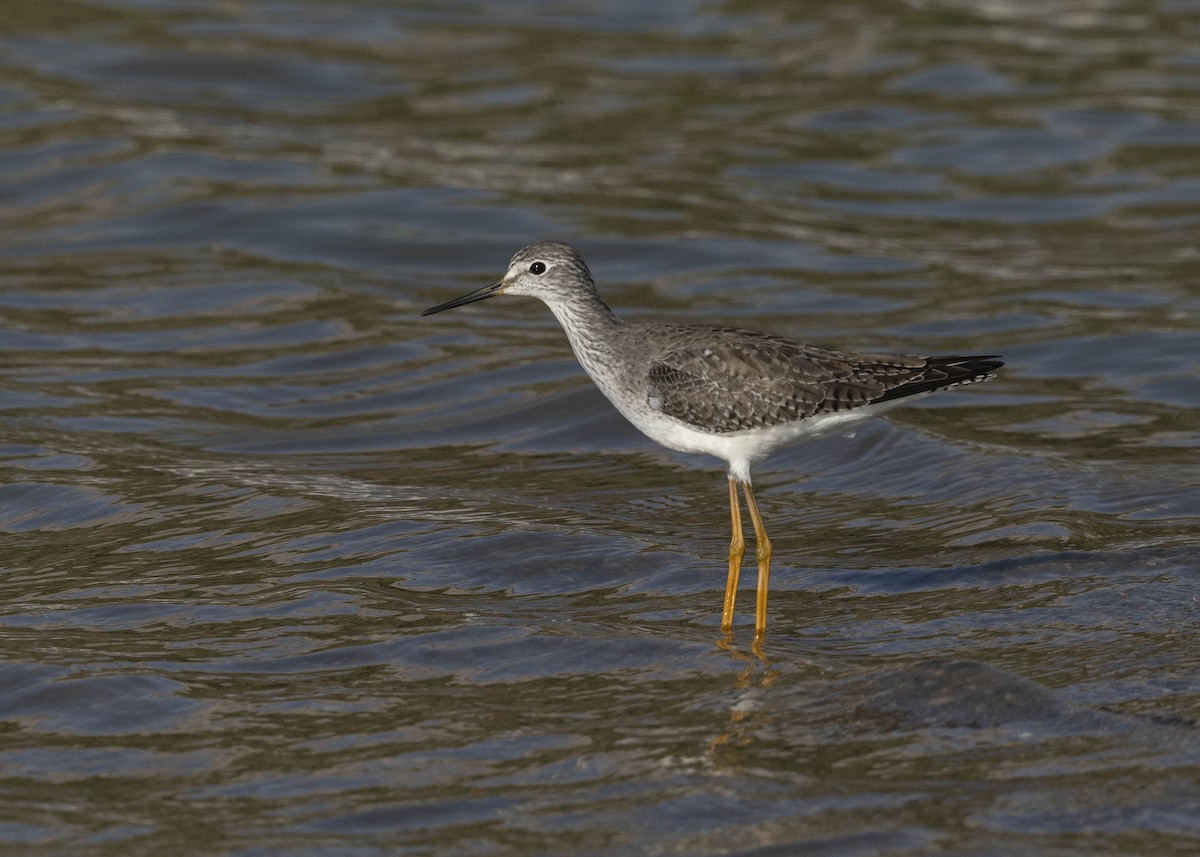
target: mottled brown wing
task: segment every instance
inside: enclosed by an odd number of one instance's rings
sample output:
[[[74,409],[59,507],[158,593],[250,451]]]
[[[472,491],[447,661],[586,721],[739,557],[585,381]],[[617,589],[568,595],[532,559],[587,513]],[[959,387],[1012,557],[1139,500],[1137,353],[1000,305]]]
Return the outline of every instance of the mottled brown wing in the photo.
[[[932,358],[830,351],[770,335],[737,330],[714,330],[707,346],[678,348],[662,356],[649,370],[649,405],[704,431],[719,433],[769,427],[975,380],[1000,364],[987,358]]]

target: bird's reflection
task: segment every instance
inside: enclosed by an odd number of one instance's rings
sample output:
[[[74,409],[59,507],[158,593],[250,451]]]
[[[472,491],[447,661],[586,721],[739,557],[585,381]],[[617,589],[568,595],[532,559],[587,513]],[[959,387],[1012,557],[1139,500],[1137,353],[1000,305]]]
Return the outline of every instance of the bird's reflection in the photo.
[[[711,754],[734,747],[747,746],[753,742],[753,735],[747,727],[753,724],[756,714],[761,712],[763,698],[779,678],[780,671],[766,655],[763,635],[755,635],[748,651],[734,645],[731,632],[717,639],[714,643],[718,649],[744,665],[734,680],[734,687],[739,691],[735,702],[730,706],[727,725],[722,732],[710,740],[708,747]]]

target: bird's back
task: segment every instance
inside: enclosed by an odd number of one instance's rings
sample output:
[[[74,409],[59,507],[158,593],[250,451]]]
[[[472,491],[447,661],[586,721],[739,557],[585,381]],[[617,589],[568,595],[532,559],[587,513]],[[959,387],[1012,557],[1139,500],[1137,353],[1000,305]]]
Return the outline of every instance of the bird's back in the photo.
[[[733,328],[654,324],[622,324],[614,341],[613,359],[621,364],[616,370],[626,407],[640,408],[682,422],[698,430],[713,433],[746,432],[831,415],[988,378],[1003,362],[989,356],[957,356],[929,357],[892,354],[872,354],[824,349],[771,334]]]

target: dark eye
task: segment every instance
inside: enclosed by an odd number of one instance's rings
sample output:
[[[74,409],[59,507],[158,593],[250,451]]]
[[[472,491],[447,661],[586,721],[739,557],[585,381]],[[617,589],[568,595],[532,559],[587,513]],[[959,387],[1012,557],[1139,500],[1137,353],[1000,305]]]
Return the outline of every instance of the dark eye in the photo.
[[[544,263],[540,261],[535,261],[530,265],[528,270],[535,275],[540,275],[546,271],[546,267]]]

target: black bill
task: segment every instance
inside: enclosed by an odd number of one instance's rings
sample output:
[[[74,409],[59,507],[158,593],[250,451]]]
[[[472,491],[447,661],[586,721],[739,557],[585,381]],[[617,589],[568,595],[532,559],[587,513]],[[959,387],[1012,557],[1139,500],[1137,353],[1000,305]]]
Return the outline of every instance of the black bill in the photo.
[[[421,313],[422,317],[478,301],[487,299],[502,293],[503,281],[489,285],[447,302],[428,309]]]

